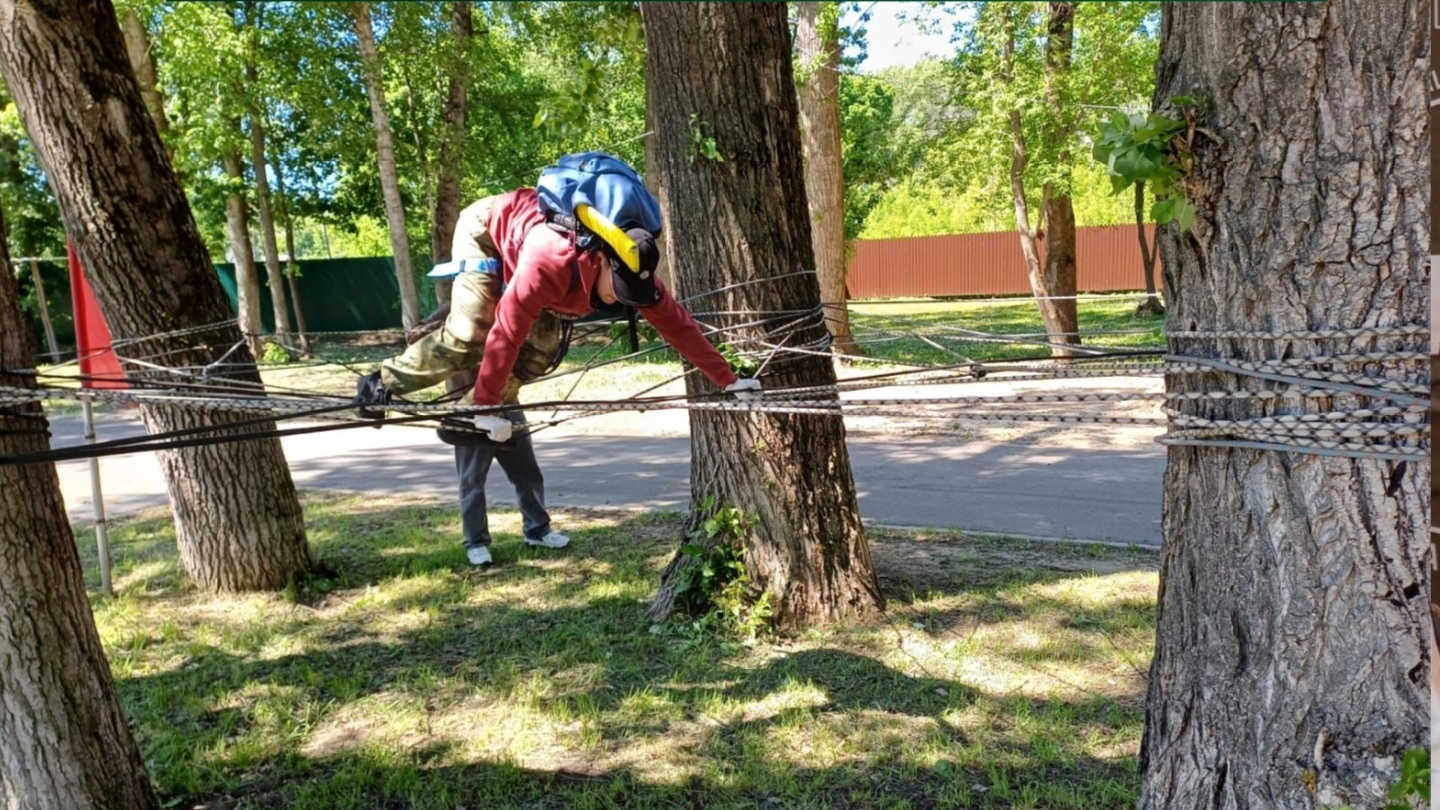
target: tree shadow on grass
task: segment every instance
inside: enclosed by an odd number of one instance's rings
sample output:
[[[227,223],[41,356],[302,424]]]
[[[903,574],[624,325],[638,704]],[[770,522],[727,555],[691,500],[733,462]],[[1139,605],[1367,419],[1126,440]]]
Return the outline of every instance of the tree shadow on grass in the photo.
[[[497,536],[501,570],[472,575],[441,519],[410,505],[312,520],[327,558],[347,562],[335,591],[299,607],[273,601],[250,619],[207,608],[205,597],[160,592],[126,597],[189,624],[166,634],[148,617],[110,650],[127,661],[116,682],[163,795],[182,807],[346,807],[1123,807],[1134,801],[1134,768],[1122,754],[1096,755],[1086,734],[1136,734],[1138,713],[1105,695],[1041,698],[989,691],[960,680],[908,674],[879,660],[889,649],[814,641],[750,649],[709,638],[647,632],[643,610],[678,534],[681,517],[622,519],[576,533],[575,548],[559,554],[524,549],[512,533]],[[897,613],[919,604],[921,592],[992,603],[1007,582],[1054,582],[1076,576],[1083,561],[1065,560],[1038,571],[1004,573],[1025,559],[1012,547],[957,543],[974,560],[918,575],[935,556],[905,546],[943,542],[882,535],[876,557],[914,558],[891,572],[910,589],[893,603]],[[129,560],[121,573],[166,560],[163,527],[145,526],[146,559]]]

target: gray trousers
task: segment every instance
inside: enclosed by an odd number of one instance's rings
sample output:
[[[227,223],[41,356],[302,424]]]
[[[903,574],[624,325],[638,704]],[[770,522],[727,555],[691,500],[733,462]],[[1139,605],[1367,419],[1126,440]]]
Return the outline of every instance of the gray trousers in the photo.
[[[538,540],[550,532],[550,518],[544,504],[544,482],[528,431],[517,430],[509,441],[499,444],[483,438],[456,444],[454,448],[460,495],[460,507],[465,547],[490,546],[491,538],[488,523],[485,483],[492,461],[497,461],[514,487],[522,517],[523,534],[527,539]],[[518,425],[525,424],[524,414],[517,410],[505,415]]]

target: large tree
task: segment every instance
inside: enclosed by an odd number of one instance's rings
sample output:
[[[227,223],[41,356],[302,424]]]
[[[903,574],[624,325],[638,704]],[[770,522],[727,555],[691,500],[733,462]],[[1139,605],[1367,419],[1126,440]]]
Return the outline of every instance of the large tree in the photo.
[[[1151,671],[1141,760],[1144,810],[1376,808],[1398,772],[1402,752],[1427,740],[1429,463],[1378,457],[1342,457],[1201,443],[1169,449],[1156,652]],[[1426,104],[1427,6],[1418,0],[1331,0],[1316,4],[1175,3],[1165,6],[1155,100],[1160,109],[1179,94],[1206,100],[1188,156],[1194,166],[1186,186],[1198,211],[1190,232],[1168,224],[1159,233],[1173,353],[1233,363],[1269,361],[1357,377],[1427,384],[1426,335],[1406,334],[1402,327],[1427,324],[1430,163]],[[1186,416],[1225,420],[1349,411],[1390,404],[1351,390],[1316,396],[1176,401]],[[1284,384],[1220,371],[1168,376],[1171,392],[1282,389]],[[1355,337],[1243,337],[1291,330],[1364,330]],[[1387,421],[1376,415],[1353,414],[1351,420]]]
[[[838,2],[796,2],[796,73],[807,198],[814,245],[816,270],[826,311],[827,326],[834,339],[833,350],[845,354],[858,354],[850,326],[846,289],[845,192],[843,168],[840,103],[841,52]]]
[[[128,341],[123,354],[183,369],[211,368],[208,384],[259,385],[259,376],[226,300],[186,200],[131,71],[113,7],[108,0],[3,0],[0,4],[0,69],[12,94],[114,338]],[[182,567],[200,587],[219,590],[280,588],[312,567],[299,501],[279,441],[270,437],[161,452],[160,458],[176,523]],[[233,423],[256,418],[256,413],[155,403],[142,406],[141,414],[151,432],[215,429],[249,433],[273,429],[269,422],[236,429]],[[188,374],[131,366],[151,384],[185,385],[195,381]]]
[[[0,806],[37,810],[145,810],[158,807],[138,749],[123,715],[90,609],[81,564],[61,496],[55,466],[48,464],[0,465],[0,667]],[[2,370],[35,368],[29,331],[20,310],[19,295],[0,221],[0,387],[34,388],[34,376],[7,374]],[[44,453],[49,449],[48,424],[39,402],[26,404],[0,404],[0,454]],[[0,2],[0,24],[14,12],[14,4]]]
[[[813,251],[807,209],[785,4],[645,3],[642,9],[647,46],[647,100],[654,112],[656,171],[665,193],[665,215],[676,287],[705,313],[810,313],[791,322],[771,319],[767,326],[739,330],[728,337],[744,348],[778,343],[794,348],[824,345],[827,336],[820,307],[820,290],[813,269]],[[777,625],[786,629],[876,610],[883,606],[860,518],[839,408],[833,414],[725,413],[692,410],[692,502],[698,510],[709,499],[738,506],[757,520],[744,539],[744,566],[756,590],[769,593]],[[836,378],[828,355],[796,354],[777,358],[766,367],[765,383],[771,387],[833,386]],[[664,613],[684,558],[678,557],[668,571],[654,616]],[[691,375],[686,383],[691,396],[714,394],[714,386]],[[715,326],[733,326],[752,318],[716,315]]]
[[[393,253],[393,258],[401,302],[402,323],[407,329],[417,324],[422,317],[416,283],[413,271],[392,133],[385,97],[383,67],[373,29],[369,2],[356,2],[352,9],[352,20],[362,61],[364,83],[371,108],[377,155],[377,163]]]

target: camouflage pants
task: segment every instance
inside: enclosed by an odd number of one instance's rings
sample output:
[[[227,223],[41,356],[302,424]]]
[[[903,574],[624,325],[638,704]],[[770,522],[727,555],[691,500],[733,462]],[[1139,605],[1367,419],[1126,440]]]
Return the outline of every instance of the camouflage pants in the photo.
[[[456,276],[453,280],[449,311],[443,322],[408,347],[405,352],[381,363],[381,379],[392,392],[402,395],[445,382],[457,374],[476,373],[483,359],[483,350],[502,290],[499,274],[467,271]],[[504,392],[504,403],[516,403],[519,386],[544,375],[558,353],[561,341],[561,322],[552,312],[544,311],[522,346]],[[485,226],[493,198],[485,198],[460,213],[452,246],[452,259],[496,257],[498,252]]]

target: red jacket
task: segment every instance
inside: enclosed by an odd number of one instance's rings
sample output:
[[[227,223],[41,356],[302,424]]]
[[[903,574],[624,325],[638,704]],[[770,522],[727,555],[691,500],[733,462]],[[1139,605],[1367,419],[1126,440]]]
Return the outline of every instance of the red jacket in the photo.
[[[598,252],[579,253],[566,236],[545,226],[534,189],[522,189],[503,195],[491,209],[487,228],[501,255],[506,288],[496,308],[495,321],[488,336],[474,398],[476,405],[497,405],[520,348],[540,314],[547,309],[564,316],[582,316],[591,312],[591,293],[600,272],[608,272],[607,264]],[[722,388],[737,381],[726,360],[706,339],[692,315],[679,304],[657,278],[658,302],[641,310],[645,318],[678,352]],[[579,275],[577,284],[572,266],[578,259]]]

